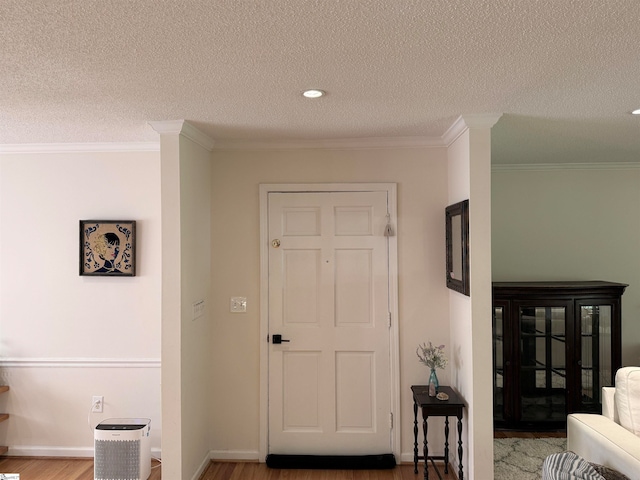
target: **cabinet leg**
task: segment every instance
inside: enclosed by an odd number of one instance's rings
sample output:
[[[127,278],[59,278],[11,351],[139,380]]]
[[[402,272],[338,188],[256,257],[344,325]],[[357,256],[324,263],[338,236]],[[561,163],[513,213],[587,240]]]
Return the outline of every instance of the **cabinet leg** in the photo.
[[[444,472],[446,474],[448,474],[449,452],[449,444],[448,440],[449,434],[449,423],[448,416],[446,416],[445,419],[445,435],[444,458],[444,463],[445,461]]]
[[[423,451],[424,459],[424,480],[428,480],[429,476],[428,471],[428,440],[427,442],[428,426],[427,417],[423,417],[423,424],[424,446],[424,453]]]
[[[414,407],[413,405],[414,415],[414,470],[414,474],[418,474],[418,423],[417,419],[418,405],[414,400]]]
[[[463,469],[463,463],[462,461],[463,457],[462,434],[462,418],[461,415],[458,419],[458,449],[459,467],[459,471],[458,480],[464,480]]]

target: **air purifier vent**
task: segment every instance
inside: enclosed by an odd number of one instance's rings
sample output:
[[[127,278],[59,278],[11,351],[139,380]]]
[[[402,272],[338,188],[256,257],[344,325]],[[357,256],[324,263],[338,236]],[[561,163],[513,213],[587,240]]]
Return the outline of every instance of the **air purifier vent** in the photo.
[[[95,477],[101,479],[140,479],[140,440],[128,441],[95,440]]]

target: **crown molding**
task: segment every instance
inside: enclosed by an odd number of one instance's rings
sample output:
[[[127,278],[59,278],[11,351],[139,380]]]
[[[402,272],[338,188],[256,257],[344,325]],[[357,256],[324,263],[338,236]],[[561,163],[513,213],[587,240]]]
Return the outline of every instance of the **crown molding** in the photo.
[[[397,148],[435,148],[444,147],[445,145],[440,137],[414,136],[400,136],[398,137],[371,137],[336,139],[317,140],[295,140],[273,141],[218,141],[213,149],[217,150],[280,150],[303,149],[374,149]]]
[[[239,140],[216,141],[185,120],[149,121],[148,123],[159,135],[182,135],[208,150],[282,150],[305,149],[373,149],[400,148],[437,148],[448,147],[464,132],[470,128],[491,128],[500,118],[502,114],[466,114],[460,116],[441,137],[419,136],[373,137],[314,140],[245,141]],[[123,143],[76,143],[44,144],[0,144],[0,154],[19,153],[75,153],[160,151],[160,142],[125,142]]]
[[[633,170],[640,169],[640,162],[601,162],[595,163],[552,163],[530,164],[494,164],[491,168],[493,172],[510,171],[540,171],[563,170]]]
[[[151,121],[147,123],[160,135],[166,134],[183,135],[209,151],[213,149],[215,142],[215,140],[195,127],[185,120],[172,120],[168,121]]]
[[[122,142],[120,143],[60,143],[26,144],[0,144],[0,154],[33,154],[56,153],[72,153],[125,152],[156,152],[160,151],[160,142]]]
[[[448,147],[462,134],[466,131],[473,128],[492,128],[497,122],[501,118],[502,114],[465,114],[458,117],[456,120],[442,136],[443,143]]]

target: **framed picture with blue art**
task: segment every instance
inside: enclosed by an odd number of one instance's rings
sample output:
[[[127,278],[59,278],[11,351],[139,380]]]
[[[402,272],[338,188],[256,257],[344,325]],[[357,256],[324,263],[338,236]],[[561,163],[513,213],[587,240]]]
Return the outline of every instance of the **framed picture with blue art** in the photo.
[[[136,268],[136,222],[129,220],[80,220],[80,275],[101,276],[135,276]]]

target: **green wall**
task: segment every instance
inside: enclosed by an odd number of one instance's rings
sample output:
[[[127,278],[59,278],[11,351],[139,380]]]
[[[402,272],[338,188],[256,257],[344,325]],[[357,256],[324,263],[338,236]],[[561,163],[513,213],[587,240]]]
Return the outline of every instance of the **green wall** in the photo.
[[[605,166],[570,166],[532,169],[495,167],[492,174],[492,276],[494,281],[544,280],[604,280],[629,284],[623,297],[623,365],[640,365],[640,164]]]

